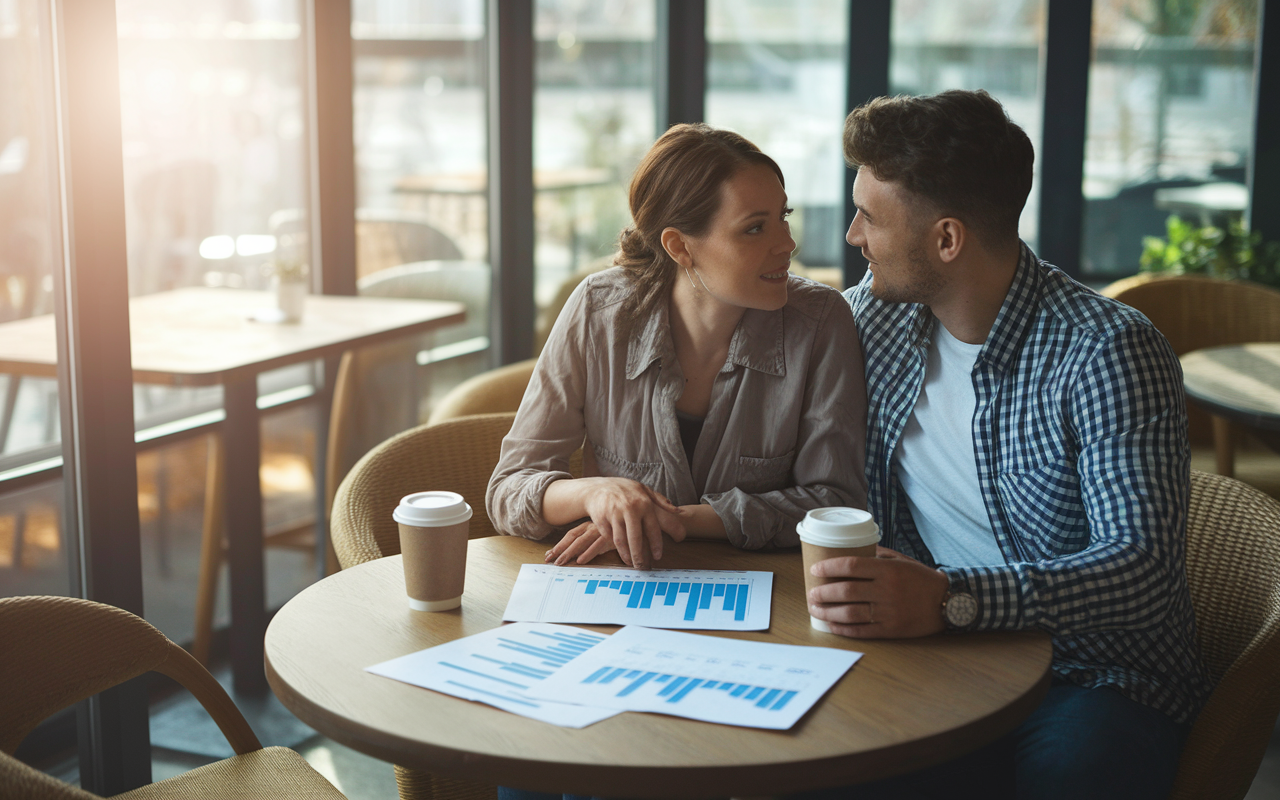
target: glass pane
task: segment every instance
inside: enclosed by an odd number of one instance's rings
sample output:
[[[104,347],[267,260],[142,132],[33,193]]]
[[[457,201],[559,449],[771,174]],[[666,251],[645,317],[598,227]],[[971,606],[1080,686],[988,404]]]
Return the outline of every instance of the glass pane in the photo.
[[[848,221],[843,219],[844,163],[840,145],[846,100],[845,53],[849,3],[838,0],[710,0],[707,5],[709,58],[706,115],[708,123],[740,132],[777,161],[785,176],[789,203],[796,210],[791,219],[792,233],[799,247],[792,270],[839,286],[845,231]]]
[[[609,266],[620,233],[630,220],[626,197],[632,172],[655,138],[653,81],[655,13],[653,0],[621,0],[605,3],[586,3],[575,0],[538,0],[535,7],[536,75],[534,111],[535,209],[535,296],[540,312],[537,341],[543,341],[564,298],[560,290],[573,275]]]
[[[61,462],[59,393],[56,379],[55,278],[60,256],[60,221],[56,206],[57,159],[48,3],[41,0],[10,0],[0,3],[0,359],[11,365],[0,369],[0,597],[28,595],[68,595],[71,589],[69,547],[63,510],[64,486],[57,469]],[[15,751],[18,759],[63,778],[78,779],[74,708],[47,718]],[[22,342],[41,342],[46,346],[27,351]],[[0,648],[19,646],[5,642]]]
[[[488,264],[486,105],[484,39],[484,3],[480,0],[354,0],[352,5],[355,64],[354,125],[358,190],[357,261],[361,294],[455,300],[467,306],[467,321],[422,338],[407,353],[420,364],[417,398],[399,397],[396,408],[378,410],[380,419],[425,418],[433,402],[458,383],[488,367],[490,272]],[[404,347],[399,354],[381,352],[375,361],[403,362]],[[375,363],[368,367],[383,372],[404,368]],[[400,407],[418,402],[417,410]]]
[[[179,301],[172,291],[209,286],[247,309],[235,322],[251,325],[249,310],[270,303],[271,264],[306,262],[307,145],[301,0],[187,0],[116,0],[131,312],[138,317],[143,302],[169,308]],[[196,587],[202,573],[218,577],[218,565],[201,562],[202,523],[215,498],[206,495],[211,435],[198,427],[223,405],[220,386],[182,387],[181,375],[134,387],[134,406],[140,446],[137,456],[145,602],[148,619],[175,641],[190,642],[195,628]],[[268,531],[314,519],[315,407],[263,414],[261,469]],[[315,578],[314,559],[306,548],[267,548],[267,602],[275,607]],[[261,404],[271,405],[281,392],[309,392],[314,372],[308,364],[263,374],[259,382]],[[230,621],[226,573],[223,569],[214,620],[219,627]],[[147,444],[159,435],[194,428],[196,433],[161,446]],[[135,340],[135,349],[162,345]],[[173,342],[184,340],[183,330],[173,330]]]
[[[1253,76],[1257,14],[1257,0],[1202,0],[1180,4],[1158,0],[1097,0],[1094,5],[1093,39],[1094,53],[1089,76],[1088,128],[1083,189],[1087,203],[1083,248],[1085,274],[1110,279],[1136,273],[1144,235],[1164,236],[1166,217],[1175,212],[1200,225],[1240,217],[1245,205],[1245,174],[1252,126]]]
[[[890,94],[928,95],[952,89],[985,90],[1002,103],[1011,118],[1026,131],[1039,156],[1042,124],[1042,100],[1038,91],[1040,49],[1043,43],[1046,11],[1046,0],[916,0],[894,3],[891,32]],[[1037,239],[1040,162],[1037,158],[1035,180],[1019,223],[1019,235],[1034,249]]]
[[[63,484],[54,471],[61,456],[59,400],[53,339],[54,275],[59,252],[60,226],[51,192],[56,178],[56,137],[52,128],[53,105],[47,7],[36,0],[17,0],[0,4],[0,360],[19,361],[24,338],[47,342],[46,358],[0,371],[0,596],[36,594],[65,595],[70,590],[69,565],[62,523]]]

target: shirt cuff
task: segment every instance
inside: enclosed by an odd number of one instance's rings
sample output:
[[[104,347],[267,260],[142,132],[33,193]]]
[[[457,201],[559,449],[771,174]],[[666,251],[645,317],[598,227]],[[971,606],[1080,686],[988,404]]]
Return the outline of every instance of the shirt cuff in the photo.
[[[1026,627],[1021,614],[1021,594],[1016,573],[1007,567],[944,567],[939,568],[949,579],[951,593],[968,593],[975,599],[977,606],[977,617],[968,630],[1020,630]]]

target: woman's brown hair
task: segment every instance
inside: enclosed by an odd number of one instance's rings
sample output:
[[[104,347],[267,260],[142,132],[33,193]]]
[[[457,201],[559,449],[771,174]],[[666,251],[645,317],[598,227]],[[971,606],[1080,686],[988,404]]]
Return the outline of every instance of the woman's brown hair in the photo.
[[[658,139],[636,169],[630,186],[629,201],[633,224],[622,231],[614,264],[625,269],[635,288],[624,304],[621,317],[628,323],[646,316],[668,296],[678,266],[662,246],[661,234],[669,226],[688,236],[699,236],[705,233],[720,206],[722,185],[746,165],[758,164],[768,166],[785,186],[781,170],[773,160],[747,139],[731,131],[713,128],[703,123],[675,125]]]

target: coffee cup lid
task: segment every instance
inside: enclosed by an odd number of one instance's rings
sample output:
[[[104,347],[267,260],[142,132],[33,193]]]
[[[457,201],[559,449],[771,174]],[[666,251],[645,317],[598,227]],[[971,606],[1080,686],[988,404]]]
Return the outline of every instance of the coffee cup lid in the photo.
[[[446,491],[425,491],[408,495],[401,500],[393,515],[395,521],[411,526],[432,527],[442,527],[456,524],[469,520],[472,516],[473,511],[460,494]]]
[[[805,517],[797,526],[797,533],[803,542],[824,547],[861,547],[878,543],[880,539],[879,528],[869,512],[859,509],[843,507],[828,507],[810,510]]]

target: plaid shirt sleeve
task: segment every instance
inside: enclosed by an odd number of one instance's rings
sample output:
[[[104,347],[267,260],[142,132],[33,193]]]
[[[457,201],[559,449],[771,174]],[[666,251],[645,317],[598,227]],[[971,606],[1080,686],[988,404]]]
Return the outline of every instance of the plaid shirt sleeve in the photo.
[[[1186,581],[1181,567],[1188,498],[1189,458],[1181,368],[1168,343],[1149,325],[1131,322],[1107,330],[1078,352],[1060,413],[1066,425],[1063,452],[1033,472],[1018,488],[1028,493],[1046,527],[1087,519],[1087,533],[1074,546],[1066,541],[1044,543],[1057,554],[1024,552],[1025,560],[994,567],[943,567],[954,587],[969,590],[978,601],[979,616],[972,628],[991,630],[1038,628],[1057,636],[1113,630],[1139,631],[1160,625],[1177,587]],[[1009,513],[1005,522],[1013,531],[1027,522]]]

